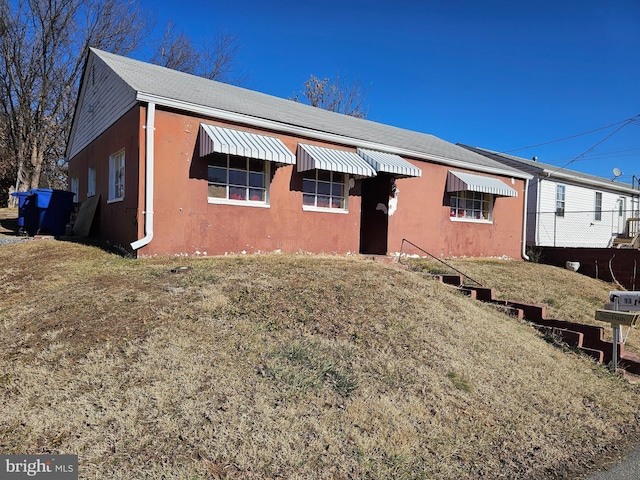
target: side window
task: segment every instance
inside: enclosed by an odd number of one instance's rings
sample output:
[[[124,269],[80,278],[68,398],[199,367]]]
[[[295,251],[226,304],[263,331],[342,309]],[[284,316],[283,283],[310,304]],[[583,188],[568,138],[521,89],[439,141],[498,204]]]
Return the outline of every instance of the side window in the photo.
[[[213,154],[208,160],[208,198],[210,203],[224,203],[254,205],[268,205],[269,162],[257,159],[220,154]]]
[[[95,167],[89,167],[88,172],[88,185],[87,196],[90,197],[95,195],[96,193],[96,171]]]
[[[557,185],[556,190],[556,216],[563,217],[565,216],[565,185]]]
[[[109,184],[108,201],[118,201],[124,199],[125,187],[125,154],[124,149],[111,155],[109,159]]]
[[[598,221],[602,220],[602,193],[600,192],[595,192],[595,211],[594,220]]]
[[[76,177],[74,177],[70,179],[70,191],[74,193],[74,196],[73,201],[76,202],[78,201],[79,185],[79,179]]]
[[[347,183],[347,176],[342,173],[316,169],[303,172],[303,208],[312,209],[314,208],[332,211],[347,211],[347,196],[348,192]]]

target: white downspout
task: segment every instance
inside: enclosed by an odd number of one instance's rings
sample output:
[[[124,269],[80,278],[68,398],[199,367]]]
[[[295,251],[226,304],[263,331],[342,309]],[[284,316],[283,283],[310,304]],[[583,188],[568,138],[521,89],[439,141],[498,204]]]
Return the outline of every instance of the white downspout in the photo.
[[[145,169],[145,209],[143,213],[145,216],[144,228],[145,236],[139,240],[135,241],[130,244],[133,250],[137,250],[150,243],[153,238],[153,216],[154,194],[154,138],[155,128],[154,124],[155,120],[155,103],[148,103],[147,108],[146,128]]]
[[[526,243],[528,212],[527,213],[528,207],[528,198],[529,178],[525,179],[524,200],[524,206],[523,208],[524,212],[523,219],[522,242],[522,250],[521,255],[524,260],[529,261],[530,259],[526,252]]]

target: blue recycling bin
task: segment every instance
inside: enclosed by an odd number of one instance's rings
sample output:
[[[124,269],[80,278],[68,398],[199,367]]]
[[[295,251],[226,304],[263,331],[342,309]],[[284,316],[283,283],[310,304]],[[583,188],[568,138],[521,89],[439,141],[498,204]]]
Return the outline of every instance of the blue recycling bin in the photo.
[[[67,223],[69,222],[71,213],[73,209],[73,199],[75,194],[73,192],[46,188],[37,188],[30,191],[35,197],[35,202],[37,209],[37,216],[38,220],[37,233],[49,234],[57,236],[64,235]]]
[[[30,191],[28,192],[13,192],[11,195],[18,198],[18,225],[20,234],[35,234],[38,229],[39,217],[39,213],[36,200],[36,195]]]

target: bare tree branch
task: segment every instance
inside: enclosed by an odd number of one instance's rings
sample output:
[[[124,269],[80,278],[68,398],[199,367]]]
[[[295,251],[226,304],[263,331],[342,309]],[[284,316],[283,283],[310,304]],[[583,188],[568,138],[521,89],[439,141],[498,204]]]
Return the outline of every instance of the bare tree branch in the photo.
[[[0,165],[5,176],[11,174],[19,191],[39,186],[41,181],[53,186],[63,186],[65,166],[63,159],[65,143],[69,132],[83,64],[91,46],[125,55],[138,48],[150,32],[149,25],[136,2],[132,0],[0,0],[0,83],[0,114],[2,118],[3,146],[0,150]]]
[[[162,41],[156,48],[151,60],[152,63],[176,70],[196,74],[200,60],[200,56],[195,49],[191,40],[183,33],[176,34],[175,29],[175,24],[170,21],[167,25]]]
[[[304,90],[294,95],[292,101],[307,103],[312,106],[335,112],[341,113],[359,118],[366,118],[368,107],[366,104],[366,98],[368,94],[368,90],[362,88],[361,82],[358,79],[349,85],[342,86],[339,74],[336,74],[334,81],[330,83],[330,78],[320,79],[312,74],[308,80],[304,82]]]
[[[240,84],[246,80],[239,72],[237,64],[237,54],[240,48],[239,43],[239,36],[227,33],[220,29],[215,36],[205,39],[198,48],[189,37],[182,32],[177,33],[173,23],[169,21],[162,41],[157,45],[151,59],[152,63],[206,78],[227,83]]]

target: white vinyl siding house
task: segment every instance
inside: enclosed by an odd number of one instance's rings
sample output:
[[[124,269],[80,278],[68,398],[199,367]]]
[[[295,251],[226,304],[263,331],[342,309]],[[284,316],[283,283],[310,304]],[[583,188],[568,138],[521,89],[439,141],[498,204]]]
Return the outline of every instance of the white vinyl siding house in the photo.
[[[461,145],[470,150],[534,175],[528,186],[526,232],[527,246],[604,248],[612,246],[615,237],[627,235],[627,219],[640,216],[639,207],[640,191],[622,183],[525,159],[478,148]]]
[[[591,187],[558,183],[548,180],[538,184],[540,198],[536,229],[528,233],[528,242],[537,246],[575,247],[607,247],[611,245],[613,238],[624,232],[626,220],[637,213],[637,201],[634,210],[623,209],[620,216],[620,198],[626,199],[630,197],[621,197],[619,193],[611,192],[595,192]],[[564,186],[564,215],[558,215],[557,208],[557,189],[559,185]],[[599,211],[595,208],[594,201],[596,193],[601,196],[601,207]],[[598,212],[601,219],[594,218]]]

